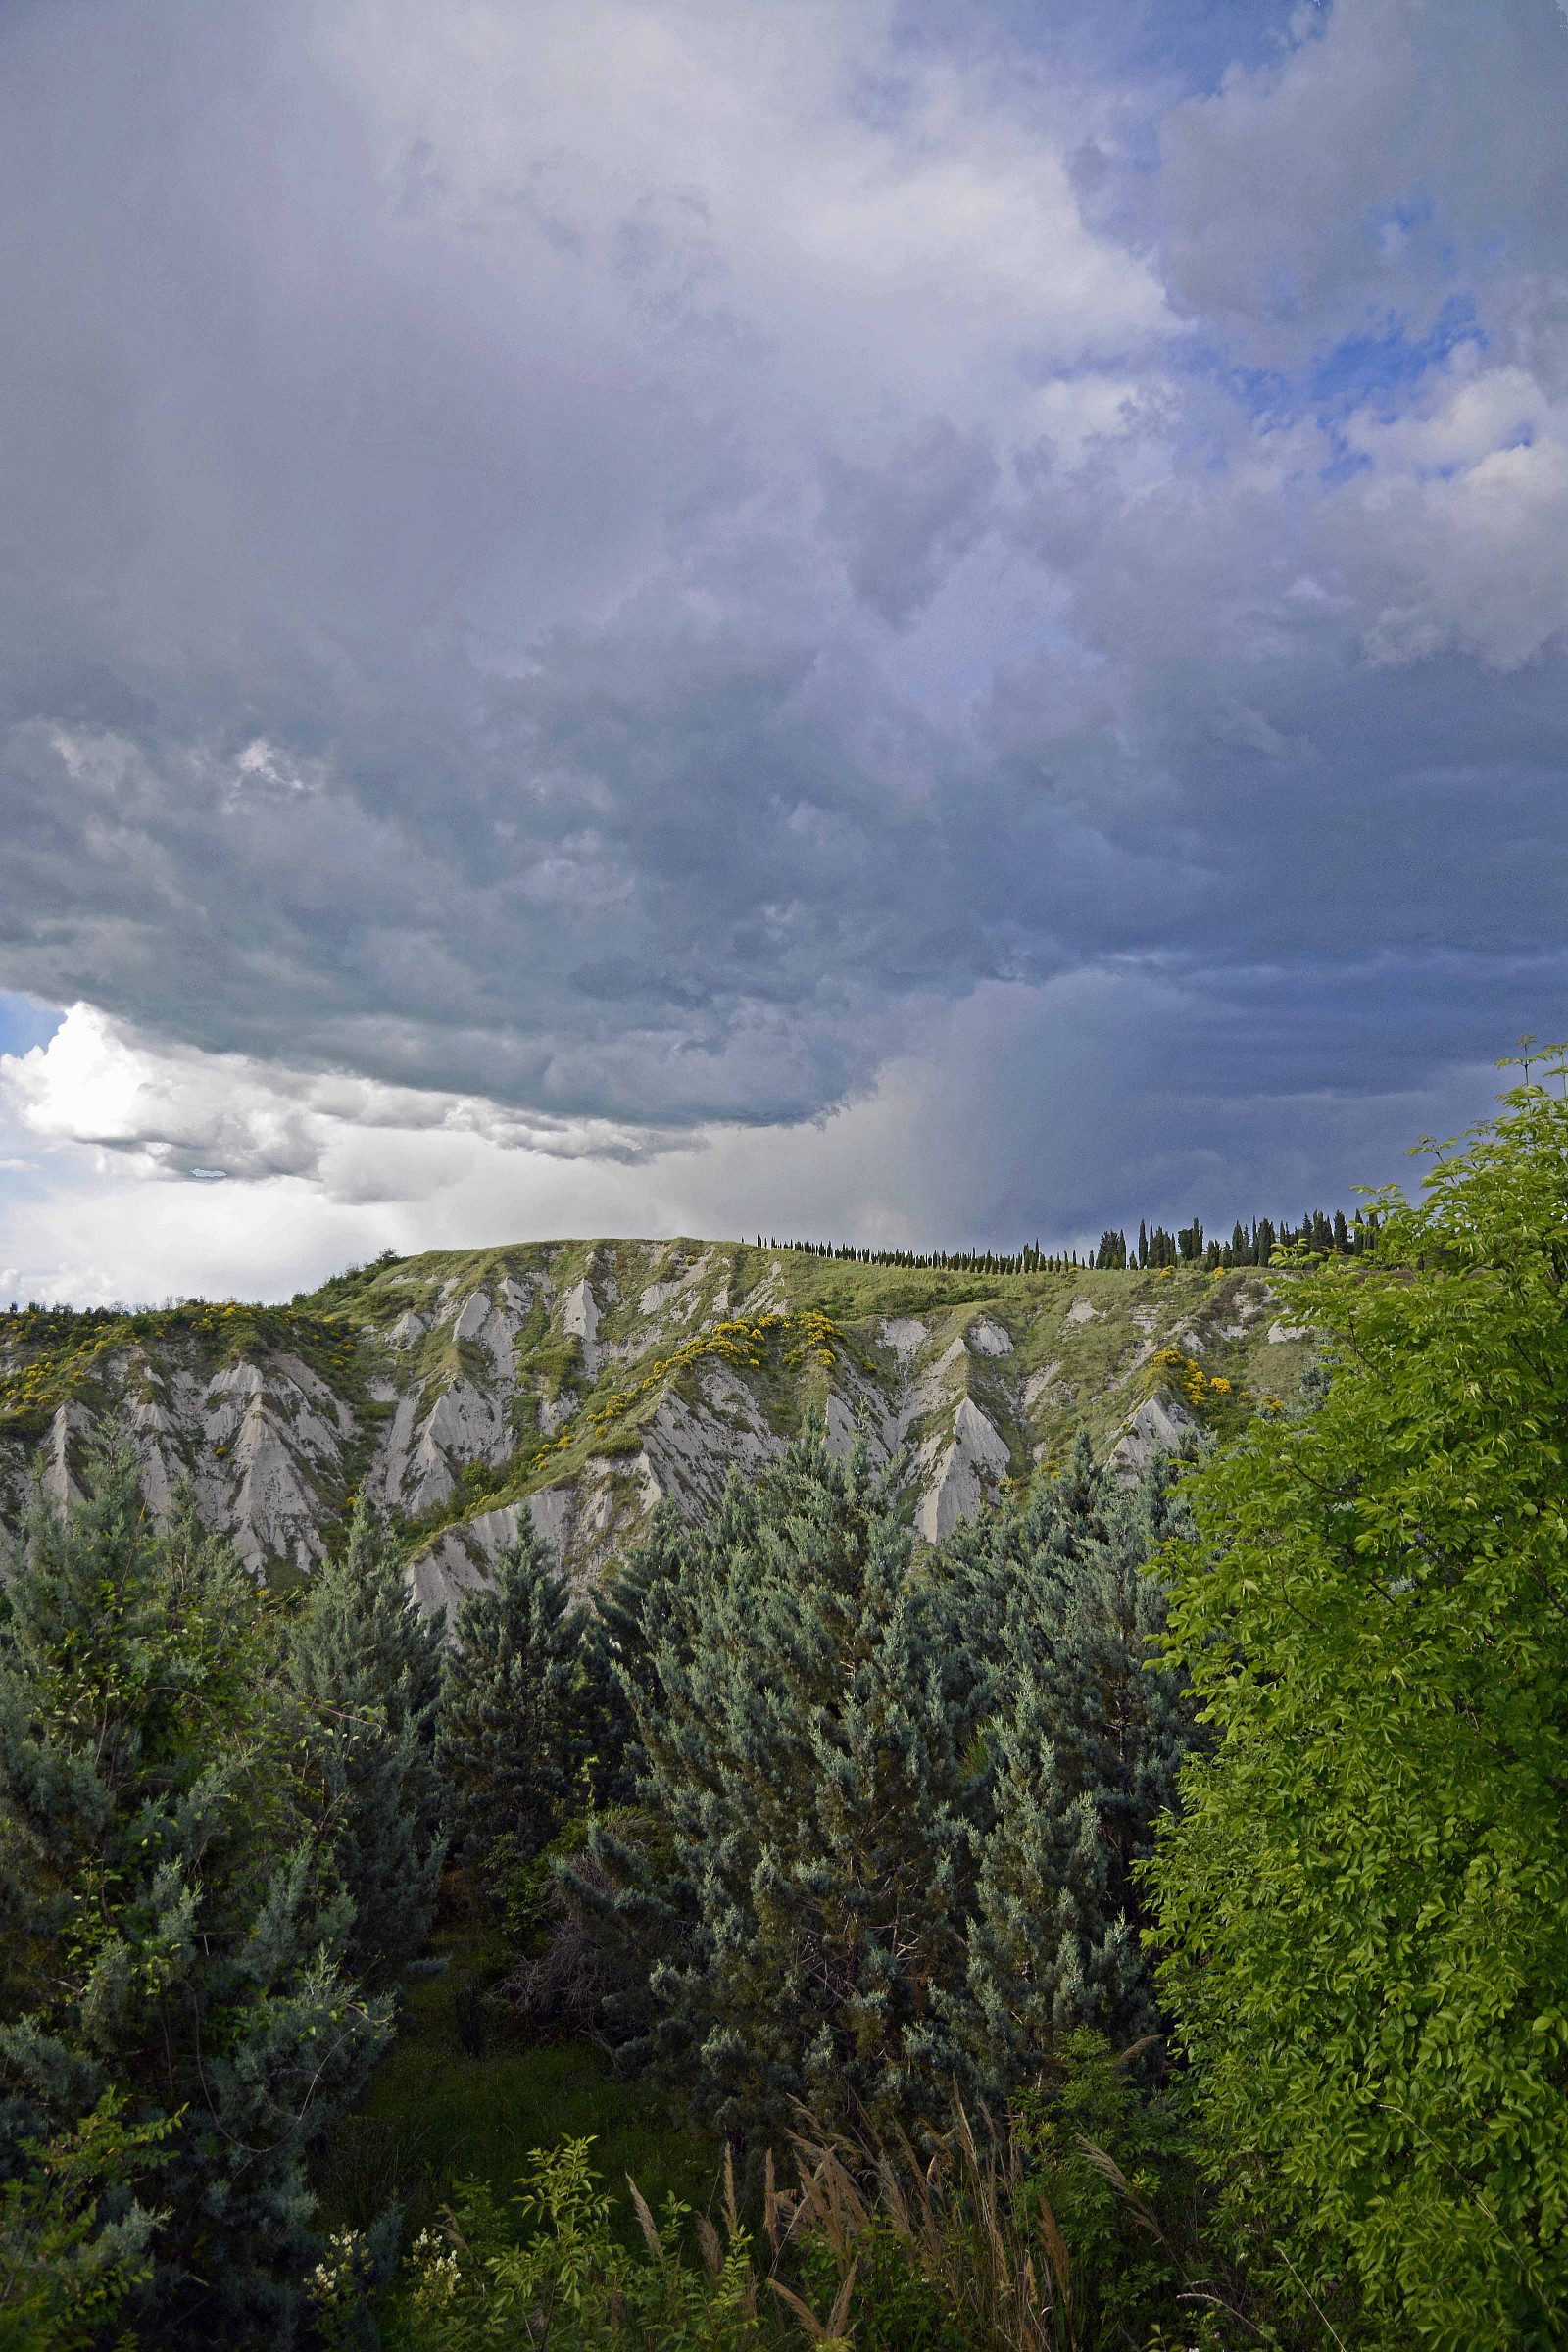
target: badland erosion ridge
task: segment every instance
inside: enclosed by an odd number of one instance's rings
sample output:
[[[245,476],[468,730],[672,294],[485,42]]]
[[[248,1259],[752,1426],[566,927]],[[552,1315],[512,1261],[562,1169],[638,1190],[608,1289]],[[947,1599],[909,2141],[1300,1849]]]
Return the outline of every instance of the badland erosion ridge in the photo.
[[[933,1541],[1059,1451],[1078,1425],[1129,1469],[1189,1432],[1293,1402],[1313,1350],[1289,1314],[1290,1277],[1250,1267],[981,1271],[855,1262],[783,1248],[680,1240],[556,1241],[375,1261],[281,1307],[192,1301],[153,1312],[26,1310],[0,1317],[0,1520],[18,1527],[35,1477],[62,1499],[74,1492],[94,1435],[119,1426],[136,1447],[146,1500],[161,1515],[187,1483],[204,1523],[229,1536],[255,1572],[288,1580],[311,1574],[362,1490],[401,1532],[418,1597],[435,1608],[476,1578],[528,1515],[568,1576],[588,1582],[638,1534],[662,1495],[694,1520],[713,1505],[732,1467],[756,1468],[817,1411],[837,1452],[863,1431],[874,1459],[905,1452],[906,1497],[920,1533]]]

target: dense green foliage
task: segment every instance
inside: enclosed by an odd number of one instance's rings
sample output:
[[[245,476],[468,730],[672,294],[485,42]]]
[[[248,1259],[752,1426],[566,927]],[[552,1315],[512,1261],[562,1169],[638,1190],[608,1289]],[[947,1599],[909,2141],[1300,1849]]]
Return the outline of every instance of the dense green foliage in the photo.
[[[1300,1407],[1227,1412],[1229,1359],[1204,1354],[1219,1309],[1142,1367],[1208,1404],[1205,1451],[1125,1482],[1080,1441],[940,1546],[914,1539],[902,1465],[835,1458],[817,1421],[694,1529],[668,1506],[582,1606],[527,1533],[443,1628],[419,1618],[395,1545],[364,1506],[306,1592],[274,1603],[183,1507],[159,1531],[123,1454],[99,1462],[81,1506],[36,1509],[0,1604],[0,2339],[39,2352],[145,2346],[561,2347],[736,2347],[852,2339],[861,2352],[1103,2352],[1250,2342],[1362,2352],[1536,2352],[1568,2337],[1568,1108],[1558,1064],[1430,1178],[1423,1201],[1296,1228],[1291,1318],[1322,1335]],[[851,1348],[826,1295],[795,1315],[712,1320],[583,1418],[601,1444],[701,1357],[831,1372]],[[1276,1248],[1268,1221],[1217,1244],[1186,1230],[1102,1237],[1103,1266],[1177,1267],[1168,1296]],[[710,2213],[613,2206],[593,2176],[585,2130],[681,2195],[718,2130],[735,2168]],[[18,1324],[26,1410],[103,1337]],[[386,2292],[401,2203],[414,2243]]]
[[[1557,1083],[1518,1087],[1498,1122],[1436,1168],[1419,1206],[1389,1202],[1382,1260],[1325,1264],[1293,1308],[1327,1335],[1332,1375],[1316,1413],[1255,1428],[1188,1482],[1197,1537],[1169,1548],[1175,1641],[1218,1740],[1185,1774],[1185,1809],[1154,1869],[1168,1952],[1163,1979],[1197,2075],[1218,2170],[1285,2232],[1278,2261],[1350,2339],[1476,2352],[1560,2344],[1568,2332],[1568,1526],[1564,1508],[1568,1370],[1568,1112]]]
[[[984,1516],[952,1546],[959,1624],[984,1673],[994,1772],[974,1894],[962,2015],[976,2074],[994,2094],[1014,2090],[1065,2032],[1092,2023],[1122,2045],[1158,2029],[1138,1931],[1146,1924],[1137,1870],[1153,1849],[1154,1825],[1174,1801],[1177,1772],[1193,1737],[1184,1676],[1154,1669],[1151,1648],[1164,1626],[1164,1594],[1146,1564],[1178,1513],[1169,1466],[1158,1462],[1137,1488],[1120,1486],[1081,1441],[1059,1478],[1040,1484],[1017,1508]]]
[[[746,2231],[737,2227],[713,2276],[682,2256],[680,2205],[665,2206],[663,2236],[646,2207],[648,2241],[639,2253],[627,2248],[610,2227],[611,2203],[588,2165],[589,2141],[567,2141],[553,2151],[538,2151],[513,2201],[515,2220],[480,2185],[466,2186],[444,2228],[423,2231],[412,2250],[405,2287],[388,2316],[390,2343],[413,2352],[475,2352],[550,2344],[564,2352],[618,2344],[667,2348],[667,2352],[728,2352],[754,2341],[757,2295]],[[353,2278],[324,2285],[323,2299],[349,2300]]]
[[[490,1582],[472,1587],[461,1602],[446,1664],[440,1710],[437,1758],[456,1855],[493,1888],[538,1857],[564,1823],[571,1802],[584,1748],[583,1613],[575,1609],[530,1526],[503,1552]]]
[[[86,2352],[119,2318],[132,2292],[148,2284],[152,2275],[151,2240],[161,2216],[136,2200],[130,2184],[155,2169],[171,2126],[167,2121],[126,2128],[120,2099],[110,2092],[79,2123],[45,2141],[23,2142],[13,2153],[15,2168],[0,2182],[0,2338],[11,2352]]]
[[[363,1501],[356,1510],[344,1553],[322,1564],[287,1647],[286,1680],[306,1704],[308,1748],[317,1783],[315,1801],[335,1875],[354,1905],[345,1947],[348,1967],[363,1984],[380,1989],[425,1947],[433,1918],[443,1847],[440,1832],[441,1803],[432,1757],[441,1682],[440,1628],[425,1622],[410,1595],[398,1555]]]
[[[911,1576],[911,1538],[888,1482],[871,1474],[861,1451],[845,1467],[809,1437],[748,1489],[736,1482],[704,1544],[687,1551],[654,1660],[653,1692],[636,1692],[638,1736],[650,1761],[641,1795],[673,1848],[674,1870],[662,1897],[690,1923],[676,1954],[653,1959],[654,2035],[667,2067],[694,2067],[706,2102],[724,2126],[782,2129],[794,2098],[889,2121],[937,2100],[954,2059],[931,1995],[958,1970],[972,1788],[963,1758],[975,1726],[944,1666],[953,1644],[938,1586]]]
[[[1148,1850],[1189,1734],[1180,1675],[1144,1672],[1161,1599],[1141,1566],[1169,1517],[1164,1473],[1128,1494],[1079,1450],[1065,1473],[943,1555],[917,1560],[892,1476],[873,1474],[861,1449],[844,1465],[811,1434],[746,1487],[736,1481],[702,1537],[672,1547],[663,1530],[614,1595],[625,1644],[619,1681],[641,1762],[635,1808],[594,1826],[587,1869],[567,1871],[573,1898],[596,1919],[635,1998],[633,2056],[657,2065],[727,2129],[775,2137],[802,2099],[825,2120],[884,2131],[946,2112],[956,2077],[993,2099],[1015,2089],[1058,2032],[1091,2022],[1129,2034],[1151,2022],[1134,1865]]]
[[[367,2004],[342,1967],[353,1908],[323,1865],[300,1755],[304,1727],[281,1690],[279,1631],[247,1576],[184,1515],[163,1536],[151,1529],[128,1457],[102,1462],[88,1500],[67,1519],[40,1505],[9,1584],[0,1658],[0,1845],[6,1930],[0,1948],[0,2171],[14,2182],[33,2170],[37,2144],[58,2146],[113,2099],[132,2129],[167,2123],[155,2191],[166,2216],[156,2239],[157,2341],[286,2342],[310,2241],[305,2154],[365,2081],[388,2031],[384,2013]],[[108,2202],[102,2221],[126,2211],[135,2165]]]
[[[679,1604],[681,1562],[693,1540],[672,1503],[663,1498],[656,1507],[643,1540],[612,1567],[600,1589],[585,1633],[585,1679],[590,1695],[593,1755],[591,1765],[593,1792],[598,1806],[607,1808],[630,1805],[649,1760],[637,1733],[637,1716],[657,1703],[656,1651],[669,1630],[668,1618]]]
[[[1275,2339],[1226,2308],[1212,2280],[1191,2295],[1193,2150],[1178,2100],[1141,2095],[1097,2036],[1074,2033],[1002,2130],[955,2105],[930,2151],[822,2132],[804,2115],[751,2199],[737,2196],[737,2172],[727,2158],[706,2215],[666,2198],[658,2218],[631,2180],[629,2211],[603,2191],[585,2139],[534,2153],[513,2199],[471,2183],[417,2236],[385,2318],[389,2344],[406,2352],[534,2352],[551,2343],[582,2349],[645,2344],[664,2352],[851,2341],[862,2352],[1113,2352],[1179,2341],[1208,2347]],[[348,2235],[319,2282],[323,2305],[339,2320],[355,2313],[361,2253]]]

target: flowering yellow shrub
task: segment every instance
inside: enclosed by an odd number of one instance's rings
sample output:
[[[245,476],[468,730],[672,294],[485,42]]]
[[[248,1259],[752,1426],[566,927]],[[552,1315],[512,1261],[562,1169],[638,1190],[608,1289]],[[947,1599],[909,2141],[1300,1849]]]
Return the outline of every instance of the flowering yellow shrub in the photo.
[[[589,1415],[590,1426],[600,1430],[626,1416],[662,1386],[707,1357],[715,1356],[741,1369],[761,1370],[763,1346],[775,1336],[796,1343],[785,1349],[784,1362],[791,1369],[809,1359],[831,1368],[844,1344],[836,1325],[817,1309],[807,1309],[788,1317],[775,1312],[728,1319],[655,1361],[633,1387],[614,1393]]]
[[[1195,1359],[1173,1345],[1167,1345],[1155,1350],[1146,1369],[1146,1394],[1167,1382],[1177,1387],[1188,1403],[1198,1411],[1231,1397],[1236,1394],[1232,1382],[1220,1375],[1208,1376]]]

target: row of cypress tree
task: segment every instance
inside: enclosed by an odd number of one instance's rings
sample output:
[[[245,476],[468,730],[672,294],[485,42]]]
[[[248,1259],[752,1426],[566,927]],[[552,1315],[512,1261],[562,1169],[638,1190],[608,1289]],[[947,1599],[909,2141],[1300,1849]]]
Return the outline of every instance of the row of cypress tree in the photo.
[[[1152,1228],[1141,1220],[1136,1246],[1130,1245],[1125,1231],[1110,1228],[1103,1233],[1092,1261],[1097,1268],[1157,1269],[1185,1264],[1200,1265],[1210,1270],[1269,1266],[1277,1250],[1299,1250],[1320,1256],[1361,1257],[1376,1250],[1381,1222],[1377,1211],[1358,1212],[1348,1221],[1343,1211],[1308,1211],[1298,1226],[1265,1218],[1253,1220],[1250,1227],[1237,1219],[1228,1240],[1205,1236],[1200,1218],[1172,1234],[1156,1223]]]
[[[1213,1268],[1267,1267],[1276,1249],[1301,1249],[1317,1254],[1363,1255],[1375,1247],[1379,1225],[1377,1211],[1358,1212],[1348,1221],[1342,1211],[1307,1211],[1298,1226],[1264,1218],[1235,1222],[1229,1240],[1206,1238],[1200,1218],[1173,1233],[1141,1220],[1136,1247],[1123,1229],[1106,1229],[1084,1264],[1097,1269],[1154,1269],[1192,1263]],[[1003,1275],[1064,1271],[1079,1267],[1078,1251],[1045,1252],[1037,1241],[1012,1253],[989,1251],[915,1251],[806,1241],[765,1242],[758,1236],[758,1248],[784,1249],[804,1254],[856,1263]]]
[[[1013,1253],[986,1250],[918,1252],[906,1249],[880,1249],[867,1246],[792,1240],[781,1243],[757,1236],[757,1248],[787,1250],[834,1260],[922,1270],[933,1269],[1002,1275],[1063,1270],[1068,1262],[1066,1256],[1043,1252],[1037,1240]]]

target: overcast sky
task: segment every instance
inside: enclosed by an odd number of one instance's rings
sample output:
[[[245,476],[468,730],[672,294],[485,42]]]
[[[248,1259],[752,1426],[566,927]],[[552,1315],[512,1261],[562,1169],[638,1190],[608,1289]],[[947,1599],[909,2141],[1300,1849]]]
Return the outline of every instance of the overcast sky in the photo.
[[[370,1252],[586,1232],[809,1233],[910,1244],[1093,1240],[1105,1222],[1291,1213],[1407,1171],[1406,1145],[1481,1115],[1519,1033],[1568,1033],[1568,5],[1540,0],[10,0],[0,15],[0,1288],[49,1298],[287,1292]]]

